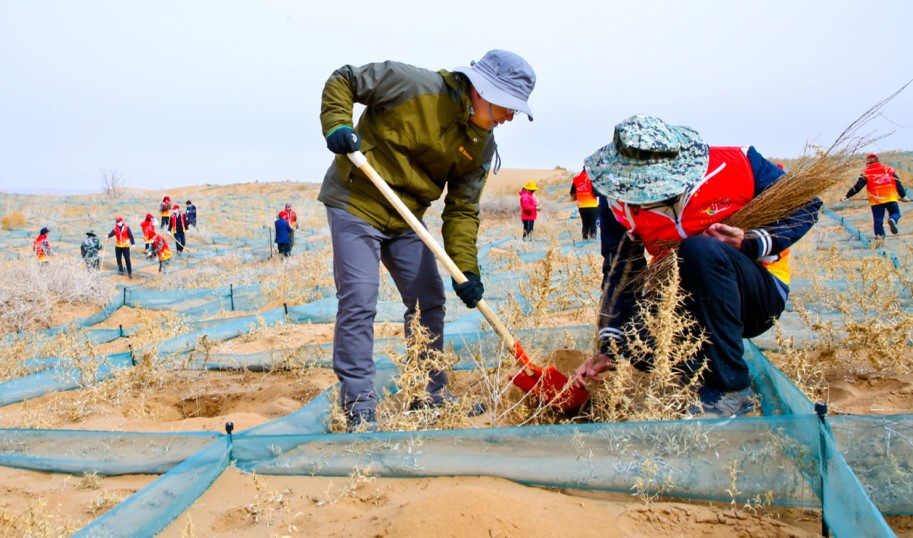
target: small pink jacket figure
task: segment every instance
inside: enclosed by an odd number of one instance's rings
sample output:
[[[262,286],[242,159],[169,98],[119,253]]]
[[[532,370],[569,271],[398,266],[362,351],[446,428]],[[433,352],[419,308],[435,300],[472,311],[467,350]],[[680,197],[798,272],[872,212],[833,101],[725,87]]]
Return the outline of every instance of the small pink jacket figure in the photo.
[[[535,221],[537,217],[537,212],[541,207],[533,192],[538,189],[534,181],[529,181],[522,189],[519,193],[521,209],[521,220],[523,224],[523,238],[527,238],[532,233]]]

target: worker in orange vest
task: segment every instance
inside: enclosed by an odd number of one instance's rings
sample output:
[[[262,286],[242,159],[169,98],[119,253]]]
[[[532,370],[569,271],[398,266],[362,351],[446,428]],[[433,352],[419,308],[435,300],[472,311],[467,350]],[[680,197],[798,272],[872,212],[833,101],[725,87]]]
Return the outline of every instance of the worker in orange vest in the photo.
[[[160,205],[161,229],[168,229],[170,221],[171,212],[172,206],[170,196],[165,195]]]
[[[117,216],[115,226],[106,238],[115,237],[115,248],[116,260],[119,274],[124,274],[124,262],[126,266],[128,278],[132,279],[132,268],[130,256],[130,252],[131,246],[135,244],[134,237],[131,230],[125,223],[122,217]]]
[[[156,234],[155,229],[155,219],[151,213],[146,215],[145,219],[141,224],[144,242],[144,250],[148,259],[152,257],[150,250],[151,244]]]
[[[597,238],[598,200],[593,190],[591,182],[584,169],[582,172],[573,178],[570,190],[570,195],[576,200],[582,224],[582,238],[585,240]]]
[[[44,227],[39,231],[39,236],[34,239],[33,246],[38,261],[44,263],[49,261],[49,257],[52,255],[47,236],[50,230],[46,227]]]
[[[905,190],[894,169],[879,162],[878,156],[873,153],[866,156],[866,167],[854,186],[845,194],[844,201],[858,193],[864,187],[866,188],[873,217],[875,239],[883,239],[885,235],[883,223],[885,212],[889,213],[888,224],[893,235],[898,233],[897,225],[901,216],[897,200],[908,201]]]
[[[152,254],[158,257],[159,261],[159,273],[165,273],[171,256],[167,241],[160,234],[155,234],[151,243],[150,249]]]

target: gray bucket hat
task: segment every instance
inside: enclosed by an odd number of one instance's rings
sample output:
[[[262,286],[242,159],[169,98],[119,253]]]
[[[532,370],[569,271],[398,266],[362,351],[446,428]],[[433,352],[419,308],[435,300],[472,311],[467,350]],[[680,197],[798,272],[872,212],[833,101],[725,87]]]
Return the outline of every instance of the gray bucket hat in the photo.
[[[472,62],[470,66],[464,66],[456,67],[453,71],[465,74],[469,79],[473,86],[484,99],[495,105],[525,113],[531,122],[533,118],[528,102],[529,97],[534,88],[536,81],[536,76],[530,64],[517,54],[503,50],[495,49],[487,52],[479,62]]]
[[[608,198],[631,204],[645,204],[659,202],[682,194],[698,183],[705,174],[709,161],[709,149],[696,131],[688,127],[669,125],[659,118],[645,115],[634,115],[616,125],[612,142],[585,159],[585,168],[596,190]]]

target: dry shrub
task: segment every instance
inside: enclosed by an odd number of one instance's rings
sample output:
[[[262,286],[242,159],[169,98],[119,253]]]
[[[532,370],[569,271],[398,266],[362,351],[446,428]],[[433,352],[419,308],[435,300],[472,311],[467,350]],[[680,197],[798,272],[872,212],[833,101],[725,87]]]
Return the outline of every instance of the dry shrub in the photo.
[[[57,257],[42,265],[33,260],[0,262],[0,331],[24,330],[41,326],[49,327],[55,324],[52,314],[54,305],[92,305],[102,307],[114,293],[114,287],[97,271],[89,271],[83,262],[75,258]]]
[[[0,342],[0,381],[6,381],[24,376],[30,372],[22,362],[29,359],[54,357],[74,359],[96,355],[96,349],[89,339],[86,329],[74,327],[72,329],[59,332],[49,336],[32,332],[26,332],[16,335],[10,335]]]
[[[25,227],[26,221],[24,214],[20,211],[14,211],[0,216],[0,228],[7,230],[11,230],[23,228]]]
[[[530,306],[529,315],[535,326],[540,326],[547,313],[565,310],[569,303],[565,296],[564,290],[577,285],[568,281],[566,274],[562,269],[562,257],[556,247],[552,245],[542,260],[538,261],[529,273],[526,284],[520,287],[520,291],[526,299]]]
[[[292,491],[289,487],[280,491],[272,488],[261,478],[256,474],[252,474],[253,480],[256,492],[254,501],[245,506],[245,515],[249,525],[262,524],[269,528],[273,525],[277,515],[288,514]]]
[[[263,286],[263,292],[270,303],[303,304],[313,301],[321,297],[320,287],[333,286],[333,278],[330,272],[329,253],[316,251],[305,255],[283,258],[276,262],[269,280],[269,286]]]
[[[913,370],[910,352],[906,350],[909,341],[913,341],[913,315],[898,298],[901,293],[908,297],[909,291],[901,291],[898,278],[905,266],[899,271],[884,257],[874,255],[860,260],[856,269],[841,271],[846,283],[844,291],[835,290],[813,279],[814,296],[796,304],[796,309],[803,321],[815,334],[815,340],[800,351],[785,337],[780,342],[787,352],[778,355],[778,364],[786,367],[788,375],[797,375],[789,359],[784,360],[783,355],[793,355],[792,361],[807,371],[811,368],[805,363],[816,363],[828,373],[842,373],[885,376],[908,373]],[[838,319],[828,319],[821,315],[820,311],[840,313]]]
[[[340,501],[349,498],[355,498],[365,503],[375,505],[381,504],[386,497],[386,493],[383,487],[377,488],[369,495],[363,496],[368,485],[372,483],[377,477],[371,475],[369,469],[362,469],[356,466],[349,475],[347,480],[337,491],[333,491],[333,483],[329,485],[324,493],[324,499],[316,501],[317,506],[331,506],[336,504]]]
[[[684,295],[681,289],[677,264],[673,264],[670,270],[656,286],[652,295],[641,300],[632,322],[625,329],[626,350],[622,351],[613,341],[610,356],[625,358],[618,361],[614,372],[610,372],[591,390],[592,400],[590,414],[591,420],[603,422],[669,420],[687,416],[690,408],[698,403],[696,389],[703,369],[689,378],[683,375],[685,364],[696,356],[705,342],[705,338],[696,321],[683,310]],[[639,363],[650,364],[649,372],[641,372],[633,366]],[[639,331],[638,327],[644,327],[645,335]]]
[[[398,372],[394,378],[398,390],[394,397],[386,398],[379,404],[377,409],[378,425],[381,429],[391,431],[412,431],[430,429],[450,429],[469,427],[467,416],[473,404],[472,396],[468,394],[455,398],[439,407],[432,407],[426,388],[434,372],[444,372],[449,376],[453,375],[453,367],[460,359],[454,354],[440,351],[432,347],[433,340],[429,330],[420,324],[421,313],[418,309],[409,323],[409,333],[405,340],[405,352],[389,354],[391,361],[396,365]],[[417,405],[419,409],[410,409]]]

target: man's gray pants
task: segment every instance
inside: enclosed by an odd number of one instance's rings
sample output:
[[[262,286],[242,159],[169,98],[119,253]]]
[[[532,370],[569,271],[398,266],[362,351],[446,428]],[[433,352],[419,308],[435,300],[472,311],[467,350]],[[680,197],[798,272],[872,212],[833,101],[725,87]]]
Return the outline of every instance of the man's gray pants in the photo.
[[[413,231],[397,234],[383,233],[360,218],[340,209],[326,207],[334,255],[333,265],[338,304],[334,334],[333,363],[334,370],[341,383],[341,402],[348,413],[375,408],[377,399],[373,382],[375,371],[373,356],[374,324],[380,280],[379,263],[383,263],[391,275],[406,307],[405,319],[406,335],[410,335],[409,324],[419,306],[421,325],[428,329],[432,338],[432,348],[443,351],[443,334],[445,310],[445,298],[443,285],[433,254]],[[433,372],[427,389],[430,394],[437,396],[447,383],[446,372]]]

